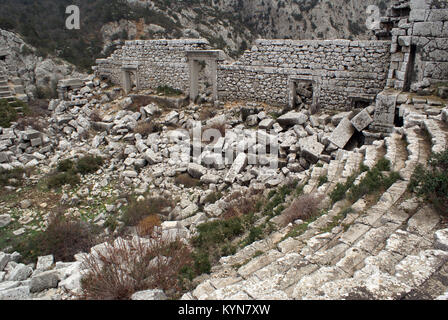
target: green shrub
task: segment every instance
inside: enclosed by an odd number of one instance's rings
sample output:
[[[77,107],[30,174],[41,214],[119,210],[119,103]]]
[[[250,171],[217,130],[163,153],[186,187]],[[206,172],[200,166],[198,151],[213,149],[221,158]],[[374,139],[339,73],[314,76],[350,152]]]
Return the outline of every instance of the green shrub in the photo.
[[[200,250],[194,253],[193,254],[194,266],[194,270],[196,274],[196,275],[205,274],[209,274],[211,271],[211,264],[209,259],[209,255],[207,251]]]
[[[18,117],[18,116],[17,112],[13,106],[9,104],[7,100],[3,99],[1,100],[0,101],[0,127],[8,128],[11,126],[11,122],[13,122],[17,121]]]
[[[390,161],[385,158],[381,158],[377,163],[375,166],[379,171],[389,171],[391,170],[391,166]]]
[[[318,181],[318,185],[319,187],[323,185],[328,182],[328,177],[326,176],[320,176]]]
[[[448,215],[448,176],[447,172],[448,166],[448,150],[431,155],[428,168],[425,168],[421,165],[417,166],[411,178],[408,188],[411,192],[415,192],[420,197],[432,203],[436,209],[444,215]]]
[[[104,161],[101,157],[87,156],[82,158],[81,158],[77,161],[76,166],[76,171],[82,175],[84,175],[96,172],[104,163]]]
[[[25,261],[35,261],[37,257],[51,254],[55,257],[56,261],[63,261],[68,262],[73,261],[74,255],[80,252],[88,252],[92,246],[96,244],[97,234],[97,230],[92,226],[80,220],[74,219],[68,219],[60,215],[56,214],[51,216],[47,227],[44,231],[35,233],[22,239],[14,249],[18,251],[24,256]]]
[[[355,202],[365,195],[381,190],[387,190],[390,186],[401,178],[399,174],[395,172],[390,172],[387,176],[382,173],[391,169],[389,160],[382,158],[376,164],[374,168],[370,169],[368,167],[361,165],[360,167],[360,171],[348,178],[345,184],[338,183],[335,189],[331,192],[330,197],[333,203],[342,200],[347,197],[350,201]],[[365,176],[358,185],[354,186],[354,181],[361,172],[367,172]]]
[[[0,186],[12,185],[16,186],[20,185],[23,181],[23,176],[25,172],[25,170],[21,168],[14,168],[16,169],[8,170],[0,169]]]
[[[74,164],[72,160],[68,159],[61,161],[58,163],[57,170],[59,172],[67,172],[74,169]]]
[[[123,216],[123,222],[128,226],[136,226],[145,218],[149,216],[154,215],[163,214],[164,210],[173,206],[172,202],[164,198],[158,197],[152,197],[154,198],[149,198],[142,201],[137,201],[132,199]]]
[[[205,204],[213,204],[222,198],[223,196],[222,192],[212,192],[214,193],[210,193],[205,199]]]
[[[49,189],[56,189],[68,184],[72,186],[72,187],[77,185],[81,182],[79,177],[76,173],[72,171],[67,171],[69,172],[64,172],[56,173],[50,176],[47,180],[47,185]]]

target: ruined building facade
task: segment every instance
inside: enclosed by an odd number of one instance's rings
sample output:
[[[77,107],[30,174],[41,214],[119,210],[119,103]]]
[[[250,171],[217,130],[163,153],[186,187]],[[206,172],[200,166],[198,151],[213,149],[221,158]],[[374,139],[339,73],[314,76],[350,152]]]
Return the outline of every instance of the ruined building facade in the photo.
[[[365,41],[333,40],[259,40],[235,62],[227,62],[221,50],[213,50],[205,39],[128,41],[108,58],[97,60],[96,74],[122,86],[128,92],[133,85],[139,89],[152,89],[166,85],[189,94],[192,100],[199,94],[198,75],[202,63],[206,62],[210,70],[207,81],[211,83],[214,101],[246,100],[293,107],[304,100],[317,104],[326,109],[346,110],[372,103],[378,94],[386,88],[409,91],[413,85],[417,88],[448,80],[448,0],[401,0],[394,1],[386,16],[381,19],[381,30],[376,30],[377,40]]]

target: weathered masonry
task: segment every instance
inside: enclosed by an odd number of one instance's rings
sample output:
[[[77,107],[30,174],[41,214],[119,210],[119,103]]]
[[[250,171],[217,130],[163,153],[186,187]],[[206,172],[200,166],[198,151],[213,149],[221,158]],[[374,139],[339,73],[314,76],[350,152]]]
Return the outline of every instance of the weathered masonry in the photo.
[[[134,87],[138,89],[153,89],[164,85],[184,91],[188,93],[190,86],[189,63],[185,52],[209,49],[208,42],[203,39],[184,39],[182,40],[157,40],[145,41],[141,40],[127,41],[125,45],[114,52],[108,59],[97,59],[96,73],[100,76],[122,86],[127,93],[130,90]]]
[[[390,57],[390,41],[311,40],[305,41],[283,40],[257,40],[254,47],[250,51],[246,51],[239,61],[232,64],[223,64],[219,66],[218,84],[220,99],[225,100],[237,99],[242,100],[255,100],[273,104],[292,105],[297,98],[296,90],[299,84],[308,83],[312,88],[313,95],[312,99],[314,103],[318,102],[326,109],[346,109],[351,107],[352,103],[361,100],[373,101],[375,97],[385,86],[388,72],[388,64]]]
[[[303,102],[307,104],[317,104],[326,109],[344,110],[370,105],[385,87],[408,91],[413,84],[416,88],[421,83],[433,83],[446,82],[448,78],[448,0],[394,0],[386,16],[382,18],[381,29],[376,31],[377,40],[365,41],[333,40],[257,40],[252,48],[246,51],[238,61],[224,61],[221,50],[213,50],[205,39],[128,41],[107,59],[98,59],[95,69],[98,76],[108,78],[113,82],[122,86],[126,92],[132,89],[152,89],[166,85],[187,93],[193,101],[199,95],[198,76],[200,63],[206,62],[210,70],[213,101],[225,101],[238,100],[263,102],[276,105],[295,107]],[[379,118],[375,124],[384,123]]]
[[[412,83],[423,81],[433,83],[448,81],[448,0],[394,0],[386,16],[382,18],[382,28],[376,32],[378,38],[391,40],[391,58],[390,69],[386,86],[401,90],[409,91]]]
[[[448,84],[448,0],[394,0],[386,15],[382,18],[381,29],[376,31],[377,39],[391,39],[391,59],[386,88],[395,90],[387,90],[377,96],[373,127],[376,131],[389,132],[393,131],[395,115],[398,111],[396,107],[398,94],[402,91],[410,91],[425,95],[431,94],[431,85]]]
[[[224,61],[220,50],[210,50],[207,41],[203,39],[171,40],[128,41],[109,58],[97,60],[96,74],[119,84],[128,92],[134,86],[138,89],[146,89],[166,85],[190,94],[190,98],[194,99],[198,94],[198,61],[206,61],[212,71],[213,98],[220,101],[239,100],[257,101],[280,105],[293,105],[298,98],[296,94],[298,86],[305,84],[311,87],[313,94],[311,100],[315,103],[319,102],[324,108],[339,109],[346,109],[359,100],[373,101],[375,97],[384,87],[387,80],[390,45],[390,41],[358,41],[338,40],[318,41],[258,40],[253,48],[245,53],[238,61],[231,63]]]

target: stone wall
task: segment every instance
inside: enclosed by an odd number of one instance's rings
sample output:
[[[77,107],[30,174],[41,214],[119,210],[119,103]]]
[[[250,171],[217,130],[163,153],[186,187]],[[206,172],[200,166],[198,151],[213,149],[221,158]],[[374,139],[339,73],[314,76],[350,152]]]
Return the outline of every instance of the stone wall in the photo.
[[[412,35],[411,44],[417,46],[416,59],[415,78],[418,82],[426,79],[432,82],[448,81],[448,1],[434,0],[412,0],[411,5],[410,22],[413,22]]]
[[[135,73],[138,79],[134,80],[138,85],[138,89],[156,88],[161,85],[166,85],[179,90],[188,91],[189,85],[189,69],[185,51],[207,49],[209,45],[206,39],[184,39],[182,40],[142,40],[126,41],[125,45],[113,53],[112,56],[106,59],[98,59],[95,69],[97,74],[108,78],[115,83],[123,85],[123,68],[130,70],[136,69]]]
[[[383,26],[387,31],[392,40],[391,51],[391,63],[388,77],[387,86],[402,90],[409,90],[414,83],[433,83],[446,82],[448,78],[448,0],[400,0],[394,2],[387,16],[382,18]]]
[[[390,41],[309,40],[305,41],[283,40],[257,40],[254,47],[250,51],[246,51],[239,61],[232,64],[219,66],[218,75],[218,84],[219,96],[221,100],[252,100],[281,105],[289,105],[291,82],[303,80],[313,81],[314,96],[325,109],[350,109],[352,98],[365,98],[373,100],[376,95],[385,87],[390,57]]]

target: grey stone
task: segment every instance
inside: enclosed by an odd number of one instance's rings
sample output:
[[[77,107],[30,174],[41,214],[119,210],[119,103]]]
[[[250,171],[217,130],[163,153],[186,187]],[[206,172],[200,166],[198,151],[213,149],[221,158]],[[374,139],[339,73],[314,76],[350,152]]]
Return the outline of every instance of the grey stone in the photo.
[[[0,215],[0,228],[2,228],[6,226],[11,223],[12,220],[10,215],[8,214],[2,214],[4,215]]]
[[[5,290],[11,289],[20,286],[21,281],[6,281],[1,283],[0,284],[0,291]]]
[[[40,292],[47,289],[51,288],[55,288],[58,286],[59,278],[59,271],[57,270],[49,270],[51,271],[46,271],[39,274],[31,278],[30,291],[33,292]]]
[[[188,165],[187,172],[194,178],[199,179],[204,175],[207,173],[207,169],[199,164],[191,163],[189,164]]]
[[[30,267],[23,264],[18,264],[11,272],[8,276],[8,280],[11,281],[23,281],[30,277],[33,271]]]
[[[236,158],[233,163],[225,178],[225,181],[229,183],[233,183],[235,180],[237,175],[246,167],[248,160],[247,155],[244,153],[240,153]]]
[[[311,163],[316,163],[319,159],[319,157],[325,149],[325,147],[323,144],[319,143],[317,139],[317,135],[307,137],[299,140],[299,144],[301,151],[301,156]]]
[[[158,155],[151,149],[149,149],[144,153],[143,158],[151,165],[156,164],[162,162],[162,158]]]
[[[39,131],[33,130],[28,130],[23,133],[23,139],[29,141],[33,140],[34,139],[39,138],[41,137],[41,133]]]
[[[31,207],[32,206],[32,202],[30,200],[26,199],[24,201],[23,199],[20,203],[20,207],[23,209],[27,209]]]
[[[10,162],[10,158],[8,154],[5,152],[0,152],[0,163],[6,163]]]
[[[54,259],[53,255],[48,255],[46,256],[42,256],[38,257],[36,268],[36,270],[45,271],[49,270],[53,265],[54,261]]]
[[[206,184],[218,184],[220,182],[221,178],[217,175],[209,174],[205,174],[200,178],[201,182],[205,183]]]
[[[131,178],[135,178],[138,177],[138,173],[136,171],[128,170],[126,171],[125,171],[121,174],[125,177]]]
[[[441,250],[448,251],[448,229],[444,229],[436,232],[434,236],[435,242],[435,248]]]
[[[18,287],[6,290],[0,291],[0,300],[30,300],[30,288],[27,286],[20,286],[22,287]]]
[[[10,255],[2,252],[0,252],[0,271],[3,271],[6,266],[10,260]]]
[[[131,300],[166,300],[168,299],[164,292],[161,290],[145,290],[147,291],[142,291],[134,293],[131,297]]]
[[[260,129],[269,130],[272,128],[275,122],[273,119],[264,119],[259,123],[259,127]]]
[[[278,123],[283,126],[288,126],[301,125],[307,122],[308,121],[308,117],[305,113],[293,112],[287,112],[289,113],[283,115],[277,119]]]
[[[373,121],[373,119],[371,118],[367,109],[365,109],[363,110],[351,120],[352,125],[356,128],[356,130],[360,132],[369,126]]]
[[[246,120],[247,125],[250,126],[254,126],[258,124],[258,116],[256,115],[249,115]]]
[[[347,143],[351,138],[355,132],[355,129],[352,124],[348,118],[344,118],[339,124],[338,126],[333,132],[329,139],[329,141],[333,143],[335,145],[340,148],[344,148]]]

